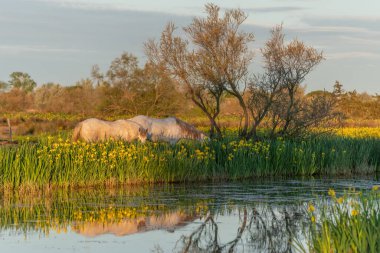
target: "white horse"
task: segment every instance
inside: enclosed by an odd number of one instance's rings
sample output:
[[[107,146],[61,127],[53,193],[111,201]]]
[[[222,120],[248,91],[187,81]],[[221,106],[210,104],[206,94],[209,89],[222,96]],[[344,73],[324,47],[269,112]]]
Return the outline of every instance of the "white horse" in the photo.
[[[168,142],[173,145],[177,143],[181,139],[185,139],[204,140],[208,138],[204,133],[198,130],[193,126],[175,117],[171,117],[160,119],[153,118],[143,115],[139,115],[130,119],[128,119],[139,124],[144,128],[148,129],[148,138],[152,141],[164,141]]]
[[[131,141],[135,140],[139,140],[143,143],[147,140],[147,129],[143,127],[139,124],[133,121],[127,120],[118,120],[113,122],[100,120],[95,118],[90,118],[78,123],[74,129],[72,140],[76,141],[80,139],[89,142],[104,141],[109,139]]]

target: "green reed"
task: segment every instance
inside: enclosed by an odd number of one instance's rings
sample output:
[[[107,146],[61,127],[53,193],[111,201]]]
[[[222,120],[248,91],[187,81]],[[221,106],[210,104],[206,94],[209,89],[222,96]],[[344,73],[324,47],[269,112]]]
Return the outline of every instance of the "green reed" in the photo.
[[[298,243],[300,251],[307,252],[343,252],[374,253],[380,252],[380,195],[379,186],[374,186],[372,191],[363,193],[352,191],[347,192],[342,196],[338,197],[332,189],[329,192],[330,198],[321,201],[315,205],[309,203],[308,209],[311,222],[308,230],[307,243],[306,247]]]
[[[379,170],[380,162],[380,139],[352,139],[340,137],[326,137],[303,141],[289,140],[272,140],[257,142],[239,140],[232,138],[221,140],[213,140],[203,143],[182,141],[174,146],[164,143],[129,143],[118,141],[110,141],[102,143],[72,143],[68,138],[54,137],[44,137],[34,144],[24,140],[17,147],[0,147],[0,185],[7,188],[17,188],[25,186],[43,187],[48,186],[90,186],[102,184],[110,185],[121,184],[172,182],[181,182],[230,179],[234,180],[243,178],[324,175],[347,175],[371,173]]]

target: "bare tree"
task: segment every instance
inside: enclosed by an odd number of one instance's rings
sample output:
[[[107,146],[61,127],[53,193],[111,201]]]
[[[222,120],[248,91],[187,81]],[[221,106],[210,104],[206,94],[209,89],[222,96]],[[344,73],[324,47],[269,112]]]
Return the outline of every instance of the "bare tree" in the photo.
[[[293,136],[298,134],[332,115],[332,102],[329,97],[323,96],[315,98],[311,101],[304,98],[303,87],[301,86],[306,77],[323,59],[322,53],[311,47],[307,46],[302,42],[295,39],[286,45],[284,42],[284,35],[282,31],[282,26],[277,26],[272,31],[272,37],[266,44],[262,52],[264,59],[264,64],[265,74],[256,77],[249,87],[250,92],[249,105],[250,111],[253,119],[250,131],[250,136],[257,137],[257,128],[264,118],[270,119],[271,133],[272,136]]]
[[[261,50],[264,60],[264,73],[260,75],[255,75],[248,86],[249,93],[248,102],[248,107],[252,118],[251,127],[248,136],[248,138],[258,139],[257,131],[262,122],[267,116],[276,101],[278,101],[281,97],[282,90],[284,89],[284,69],[280,66],[282,51],[284,36],[281,32],[281,27],[277,27],[271,30],[272,37],[265,43],[265,47]]]
[[[162,33],[159,44],[152,40],[145,43],[146,53],[151,61],[157,64],[163,63],[169,73],[177,79],[179,83],[185,87],[191,99],[206,115],[210,121],[211,127],[211,135],[214,129],[219,137],[221,134],[220,128],[216,120],[220,112],[220,102],[225,91],[236,97],[243,110],[244,123],[242,130],[242,135],[246,134],[248,125],[248,112],[243,97],[248,66],[253,58],[253,54],[248,48],[248,43],[253,42],[253,34],[249,33],[240,32],[239,28],[246,18],[245,13],[238,9],[225,11],[224,16],[219,16],[220,8],[212,3],[205,6],[207,18],[194,18],[191,24],[183,29],[184,32],[188,39],[184,39],[174,35],[175,27],[172,23],[168,24]]]

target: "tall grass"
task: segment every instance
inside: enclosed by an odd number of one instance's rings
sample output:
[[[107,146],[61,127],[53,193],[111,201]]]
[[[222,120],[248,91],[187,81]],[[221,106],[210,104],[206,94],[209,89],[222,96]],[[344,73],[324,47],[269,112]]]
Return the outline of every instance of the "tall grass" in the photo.
[[[301,246],[300,250],[304,252],[320,252],[324,253],[337,252],[344,252],[375,253],[380,252],[380,195],[379,186],[374,186],[372,191],[363,193],[352,191],[347,193],[340,197],[336,196],[333,190],[329,191],[330,198],[318,203],[316,208],[310,203],[308,210],[310,214],[310,218],[311,222],[308,230],[307,243],[306,247]]]
[[[380,139],[351,139],[335,137],[314,139],[307,141],[301,141],[281,140],[256,142],[227,139],[220,141],[210,141],[202,144],[191,142],[182,142],[174,146],[163,143],[128,143],[119,141],[100,143],[72,143],[67,139],[49,137],[40,139],[37,143],[23,142],[16,147],[0,147],[0,183],[3,187],[16,188],[24,186],[88,186],[100,184],[179,182],[230,179],[237,179],[255,177],[296,176],[354,174],[372,173],[380,168]]]

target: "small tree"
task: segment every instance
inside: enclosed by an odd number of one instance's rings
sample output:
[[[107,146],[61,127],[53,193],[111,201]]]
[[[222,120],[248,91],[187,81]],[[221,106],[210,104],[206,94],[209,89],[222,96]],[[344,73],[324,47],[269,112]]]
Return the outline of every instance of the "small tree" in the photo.
[[[8,87],[8,83],[1,81],[0,82],[0,92],[3,91],[5,91]]]
[[[112,86],[121,90],[127,90],[129,85],[134,82],[135,73],[138,69],[138,61],[137,57],[131,54],[125,52],[119,57],[114,59],[111,64],[106,74],[108,81]]]
[[[339,81],[335,81],[335,83],[333,87],[333,93],[335,97],[336,97],[338,101],[339,100],[343,97],[342,96],[345,92],[343,88],[343,86]]]
[[[10,79],[9,84],[12,88],[16,88],[26,92],[31,92],[36,86],[37,85],[35,81],[31,78],[29,74],[22,72],[14,72],[10,74]]]
[[[272,37],[266,44],[262,52],[264,59],[264,66],[265,72],[262,76],[257,76],[250,85],[250,91],[249,106],[253,121],[250,136],[257,137],[256,130],[258,126],[265,117],[270,118],[271,136],[292,136],[301,135],[301,132],[328,118],[332,115],[332,104],[331,96],[324,95],[307,99],[304,97],[302,83],[307,75],[320,63],[323,58],[322,53],[311,47],[306,46],[303,42],[296,40],[291,41],[289,44],[285,45],[284,40],[284,35],[282,31],[282,26],[277,26],[272,31]]]

